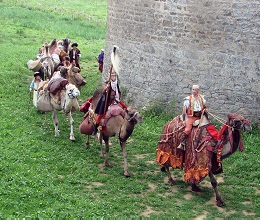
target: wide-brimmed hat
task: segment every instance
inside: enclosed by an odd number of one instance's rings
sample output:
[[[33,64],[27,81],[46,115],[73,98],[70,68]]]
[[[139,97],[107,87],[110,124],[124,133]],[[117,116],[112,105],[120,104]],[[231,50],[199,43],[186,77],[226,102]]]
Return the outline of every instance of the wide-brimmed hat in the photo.
[[[70,46],[73,47],[75,46],[78,47],[78,44],[76,43],[74,43]]]
[[[36,60],[30,60],[27,62],[28,68],[28,69],[33,71],[36,72],[40,70],[41,66],[41,64],[40,59]]]
[[[35,72],[34,77],[38,76],[42,76],[41,75],[39,72]]]

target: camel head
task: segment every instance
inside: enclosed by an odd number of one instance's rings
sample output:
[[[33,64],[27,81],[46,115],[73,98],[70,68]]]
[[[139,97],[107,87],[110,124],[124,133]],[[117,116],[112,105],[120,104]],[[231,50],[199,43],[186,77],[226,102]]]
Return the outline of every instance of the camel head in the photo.
[[[66,114],[73,110],[78,109],[79,105],[78,107],[77,97],[81,96],[80,95],[80,92],[76,86],[70,83],[68,84],[67,84],[65,88],[66,88],[65,101],[64,107],[64,111]]]
[[[77,67],[73,67],[73,66],[69,68],[68,74],[68,78],[69,82],[75,85],[76,85],[76,87],[80,89],[82,86],[86,85],[86,81],[85,80],[80,73],[80,69]]]
[[[231,155],[238,149],[238,147],[241,152],[244,150],[244,145],[242,139],[241,131],[251,131],[252,129],[249,120],[240,115],[236,113],[228,115],[228,119],[226,123],[227,124],[223,126],[223,135],[225,135],[224,144],[221,154],[223,159],[230,156]]]
[[[73,99],[79,97],[80,93],[80,92],[76,86],[70,83],[66,85],[66,95],[71,99]]]
[[[128,107],[126,111],[127,115],[126,119],[130,122],[135,123],[133,124],[142,123],[143,121],[141,114],[137,111],[137,109],[130,107]]]
[[[229,126],[230,126],[234,129],[240,130],[243,131],[251,131],[252,129],[251,125],[250,124],[249,120],[244,117],[243,116],[236,113],[234,114],[232,114],[228,115],[228,122],[227,122]]]

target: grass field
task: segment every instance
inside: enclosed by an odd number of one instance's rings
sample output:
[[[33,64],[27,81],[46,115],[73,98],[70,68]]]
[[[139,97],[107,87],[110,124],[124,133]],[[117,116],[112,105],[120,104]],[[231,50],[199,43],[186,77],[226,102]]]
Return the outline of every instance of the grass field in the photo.
[[[60,128],[60,137],[54,138],[54,129],[50,113],[41,114],[33,107],[29,94],[29,87],[33,74],[27,67],[27,61],[34,58],[43,42],[50,42],[55,38],[60,39],[67,37],[78,44],[82,54],[81,62],[82,74],[86,79],[87,84],[82,90],[78,103],[82,104],[100,84],[100,76],[96,59],[99,52],[105,45],[106,23],[106,0],[93,1],[87,0],[68,1],[62,0],[37,0],[1,0],[0,5],[0,36],[1,52],[0,61],[2,68],[0,74],[0,142],[0,173],[1,177],[0,194],[0,218],[9,218],[137,218],[216,219],[255,219],[260,218],[260,180],[259,167],[260,131],[255,129],[250,133],[244,133],[243,138],[245,146],[245,152],[241,153],[237,152],[223,162],[224,172],[218,176],[219,190],[227,206],[220,208],[215,205],[213,191],[207,178],[200,184],[203,189],[203,193],[192,193],[188,184],[183,181],[183,171],[174,171],[173,175],[176,180],[176,184],[172,186],[167,182],[166,174],[159,171],[159,166],[155,162],[155,153],[160,133],[164,124],[173,117],[166,113],[160,114],[161,109],[154,108],[142,113],[144,123],[137,126],[127,143],[130,178],[124,178],[123,173],[123,157],[117,138],[111,138],[110,162],[112,167],[102,167],[103,159],[99,154],[99,146],[92,136],[90,148],[86,148],[85,143],[86,137],[78,133],[78,127],[83,117],[83,113],[79,112],[74,113],[76,142],[69,141],[69,122],[63,114],[59,114]]]

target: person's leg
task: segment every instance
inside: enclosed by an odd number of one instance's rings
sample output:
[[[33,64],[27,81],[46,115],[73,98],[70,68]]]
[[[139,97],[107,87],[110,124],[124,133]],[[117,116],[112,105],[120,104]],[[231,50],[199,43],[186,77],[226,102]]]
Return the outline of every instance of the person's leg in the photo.
[[[93,136],[97,134],[98,128],[101,120],[103,116],[103,114],[98,114],[98,115],[95,126],[94,125],[94,130],[92,134]]]
[[[185,151],[186,142],[189,134],[190,134],[192,127],[192,123],[193,125],[194,119],[190,117],[187,120],[185,128],[181,135],[180,140],[180,144],[177,148]]]

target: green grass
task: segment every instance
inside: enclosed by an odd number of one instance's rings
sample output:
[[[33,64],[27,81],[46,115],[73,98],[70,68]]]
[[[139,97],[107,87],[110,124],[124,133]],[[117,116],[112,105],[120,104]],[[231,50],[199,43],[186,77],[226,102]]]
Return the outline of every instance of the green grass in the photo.
[[[164,218],[191,219],[206,213],[204,218],[209,219],[221,218],[240,219],[254,219],[260,217],[259,180],[259,161],[260,131],[255,128],[253,132],[242,134],[245,145],[245,152],[235,154],[224,161],[224,182],[219,184],[219,189],[227,205],[220,209],[208,203],[213,195],[213,191],[210,186],[201,184],[204,192],[199,194],[191,193],[188,185],[183,180],[183,172],[178,170],[172,172],[176,182],[173,187],[166,182],[166,174],[159,172],[159,166],[154,162],[158,139],[163,125],[173,117],[171,110],[161,115],[162,108],[155,103],[154,107],[142,112],[144,123],[137,126],[127,144],[130,178],[124,178],[123,173],[123,157],[117,138],[111,138],[112,145],[109,156],[111,167],[102,167],[103,158],[99,156],[99,147],[92,137],[90,148],[86,148],[85,143],[86,137],[78,133],[78,127],[84,114],[78,111],[74,114],[76,142],[69,141],[69,122],[63,114],[59,114],[60,128],[60,137],[54,138],[54,129],[50,113],[42,115],[29,102],[29,85],[33,75],[28,69],[26,64],[29,59],[33,59],[42,43],[51,41],[55,38],[60,39],[68,36],[73,42],[77,42],[82,53],[81,63],[83,75],[88,83],[82,89],[79,101],[81,105],[90,96],[100,83],[101,76],[98,70],[96,58],[101,48],[105,47],[106,21],[106,0],[92,1],[88,0],[66,1],[5,0],[0,2],[0,37],[1,51],[0,62],[2,66],[0,74],[0,153],[0,173],[1,177],[0,194],[0,218],[130,218],[149,217],[153,219]],[[186,194],[191,194],[193,198],[187,199]]]

